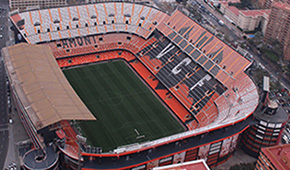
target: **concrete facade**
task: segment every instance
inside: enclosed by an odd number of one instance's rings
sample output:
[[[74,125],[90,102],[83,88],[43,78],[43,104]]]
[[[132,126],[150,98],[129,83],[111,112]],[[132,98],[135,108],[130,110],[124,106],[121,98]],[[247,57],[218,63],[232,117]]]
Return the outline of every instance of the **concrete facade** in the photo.
[[[270,10],[240,10],[237,8],[233,6],[230,6],[226,3],[221,3],[220,11],[221,9],[221,11],[228,20],[235,24],[239,27],[244,31],[252,31],[259,27],[263,29],[261,30],[265,30],[266,25],[268,20],[268,16],[270,12]]]
[[[24,10],[34,8],[38,9],[43,8],[58,7],[62,6],[67,5],[67,0],[9,0],[9,6],[11,10],[19,9],[20,10]]]
[[[269,16],[269,21],[265,34],[265,40],[268,41],[272,39],[276,39],[283,45],[284,55],[284,59],[288,61],[290,61],[290,12],[290,5],[278,2],[273,4],[271,8],[271,12]]]

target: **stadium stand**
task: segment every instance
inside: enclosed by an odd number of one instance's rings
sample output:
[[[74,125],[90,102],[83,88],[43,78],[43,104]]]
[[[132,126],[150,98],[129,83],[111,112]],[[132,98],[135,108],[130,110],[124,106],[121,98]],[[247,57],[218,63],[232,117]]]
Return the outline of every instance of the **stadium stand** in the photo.
[[[159,10],[138,4],[124,3],[104,3],[103,5],[89,4],[88,5],[64,7],[56,9],[48,9],[37,11],[38,10],[21,13],[21,19],[24,19],[26,23],[22,33],[26,35],[27,39],[32,43],[45,42],[73,37],[76,37],[86,35],[91,35],[99,33],[104,33],[120,31],[131,32],[129,33],[137,34],[143,37],[148,37],[154,29],[159,21],[163,19],[166,14],[159,11]],[[17,23],[19,18],[14,17],[14,22]]]
[[[211,168],[228,159],[235,149],[239,136],[251,123],[251,116],[258,104],[258,93],[255,85],[245,72],[251,63],[230,47],[200,26],[181,12],[177,10],[170,15],[153,7],[133,3],[108,2],[30,11],[19,13],[14,13],[10,18],[24,39],[31,44],[41,44],[51,49],[52,54],[60,68],[64,69],[94,63],[116,60],[124,60],[154,92],[163,102],[187,128],[186,132],[151,141],[124,146],[120,146],[111,152],[102,153],[100,149],[78,143],[78,130],[74,130],[73,122],[68,119],[59,121],[53,128],[57,129],[59,149],[66,155],[65,160],[70,162],[74,167],[79,165],[79,152],[82,156],[80,162],[83,162],[83,169],[127,169],[134,168],[145,169],[154,166],[176,163],[177,157],[182,157],[182,162],[202,158],[207,158],[207,162]],[[35,137],[36,141],[40,137]]]

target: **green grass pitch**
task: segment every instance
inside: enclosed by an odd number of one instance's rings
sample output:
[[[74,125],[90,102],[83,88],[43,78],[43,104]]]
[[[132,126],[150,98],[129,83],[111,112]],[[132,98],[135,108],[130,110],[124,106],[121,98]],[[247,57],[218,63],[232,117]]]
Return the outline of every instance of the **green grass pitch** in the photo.
[[[95,121],[80,121],[79,124],[81,130],[87,138],[89,144],[96,147],[102,147],[103,151],[109,151],[114,149],[119,146],[156,139],[185,131],[184,126],[172,116],[170,112],[166,109],[156,97],[131,69],[127,66],[125,62],[120,60],[81,67],[68,69],[63,71],[66,77],[76,92],[88,108],[94,115],[98,119]]]

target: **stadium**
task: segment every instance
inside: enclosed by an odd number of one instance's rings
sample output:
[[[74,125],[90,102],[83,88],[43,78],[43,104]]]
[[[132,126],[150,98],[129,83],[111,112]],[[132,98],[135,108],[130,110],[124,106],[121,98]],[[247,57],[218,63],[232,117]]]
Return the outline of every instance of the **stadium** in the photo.
[[[16,29],[18,40],[26,41],[2,50],[7,73],[17,110],[34,146],[23,157],[23,166],[27,169],[55,169],[60,162],[73,169],[81,167],[83,170],[96,169],[150,169],[154,167],[200,159],[205,159],[209,167],[214,167],[230,158],[239,142],[239,135],[252,124],[252,115],[258,105],[259,98],[256,86],[245,72],[251,62],[178,10],[170,14],[150,6],[127,2],[105,2],[75,6],[18,12],[12,12],[10,18]]]

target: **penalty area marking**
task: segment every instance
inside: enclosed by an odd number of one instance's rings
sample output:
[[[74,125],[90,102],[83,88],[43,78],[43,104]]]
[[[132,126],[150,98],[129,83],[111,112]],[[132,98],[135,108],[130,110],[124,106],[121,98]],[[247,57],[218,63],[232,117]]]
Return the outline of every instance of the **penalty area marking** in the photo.
[[[134,130],[137,135],[136,139],[146,138],[145,137],[145,135],[140,135],[140,134],[137,129],[134,129]]]

